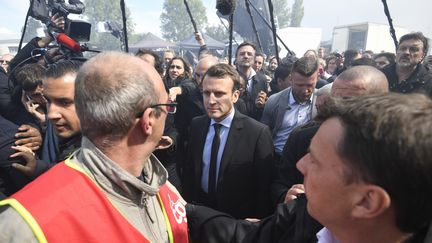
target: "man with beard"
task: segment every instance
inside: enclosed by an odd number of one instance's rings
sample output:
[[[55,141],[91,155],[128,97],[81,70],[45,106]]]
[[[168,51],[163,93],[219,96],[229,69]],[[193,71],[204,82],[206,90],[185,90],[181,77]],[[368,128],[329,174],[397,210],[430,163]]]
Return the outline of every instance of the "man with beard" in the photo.
[[[236,54],[236,64],[237,70],[241,76],[246,82],[245,92],[243,94],[240,98],[244,100],[246,104],[247,108],[247,115],[255,119],[259,120],[262,114],[263,109],[267,97],[268,89],[268,85],[266,79],[262,74],[258,74],[254,69],[255,60],[256,52],[256,47],[254,43],[248,42],[244,42],[239,45]]]
[[[309,57],[302,57],[294,63],[291,73],[288,78],[291,87],[286,88],[280,92],[271,96],[265,105],[263,114],[261,120],[261,122],[269,126],[272,132],[275,149],[275,153],[280,156],[281,156],[285,142],[294,128],[311,120],[316,112],[314,104],[315,98],[313,94],[318,77],[318,61],[313,57],[307,56]]]
[[[428,40],[420,31],[402,36],[399,41],[399,45],[396,50],[396,63],[385,67],[382,71],[384,72],[389,82],[389,87],[390,91],[402,93],[424,92],[432,98],[432,73],[429,68],[422,63],[427,54],[428,48]]]

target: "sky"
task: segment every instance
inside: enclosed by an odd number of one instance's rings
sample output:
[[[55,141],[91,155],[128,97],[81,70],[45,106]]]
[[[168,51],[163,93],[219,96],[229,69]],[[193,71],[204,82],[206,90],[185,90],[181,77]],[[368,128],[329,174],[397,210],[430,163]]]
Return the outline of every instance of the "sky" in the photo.
[[[387,19],[384,13],[382,0],[304,0],[304,17],[302,23],[302,27],[322,28],[322,41],[331,39],[333,27],[337,26],[369,22],[387,24]],[[432,17],[429,13],[432,8],[432,0],[388,0],[388,4],[393,22],[395,26],[403,27],[413,31],[421,31],[430,38],[432,37]],[[163,0],[125,0],[126,4],[132,11],[132,18],[136,25],[136,31],[141,33],[151,32],[161,37],[160,23],[159,17],[162,11]],[[26,12],[29,4],[29,0],[0,0],[0,15],[3,19],[0,23],[0,40],[4,39],[19,38],[21,27],[24,22]],[[211,23],[220,23],[215,13],[216,0],[202,0],[207,10],[207,14],[208,18]],[[294,0],[287,0],[290,7]]]

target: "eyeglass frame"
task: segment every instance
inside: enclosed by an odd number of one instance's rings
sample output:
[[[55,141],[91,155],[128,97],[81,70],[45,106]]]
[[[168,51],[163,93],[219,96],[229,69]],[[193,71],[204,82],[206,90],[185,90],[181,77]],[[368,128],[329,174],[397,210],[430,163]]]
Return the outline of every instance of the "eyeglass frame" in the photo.
[[[150,105],[148,108],[157,108],[167,113],[168,114],[174,114],[176,113],[177,103],[175,102],[171,102],[173,103],[165,103]],[[174,107],[174,111],[169,111],[168,109],[164,110],[159,108],[161,106],[165,106]],[[136,117],[137,118],[141,117],[144,113],[147,108],[145,109],[137,114]]]

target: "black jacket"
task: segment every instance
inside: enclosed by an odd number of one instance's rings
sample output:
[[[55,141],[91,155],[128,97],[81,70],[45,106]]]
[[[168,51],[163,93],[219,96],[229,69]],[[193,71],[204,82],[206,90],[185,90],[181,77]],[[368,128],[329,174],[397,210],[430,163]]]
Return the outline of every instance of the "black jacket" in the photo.
[[[301,243],[317,242],[316,234],[322,227],[320,224],[309,216],[306,210],[306,198],[300,195],[299,198],[289,204],[279,204],[273,214],[257,223],[252,223],[245,220],[237,220],[228,215],[206,207],[187,204],[186,209],[188,217],[188,224],[190,231],[190,235],[193,242],[222,243],[226,242],[233,243]]]
[[[400,82],[398,81],[398,77],[396,73],[396,64],[391,64],[393,65],[388,65],[381,70],[386,76],[389,83],[389,90],[394,92],[403,93],[421,92],[426,94],[430,97],[432,97],[432,71],[422,64],[418,64],[416,68],[409,78]]]
[[[187,159],[185,163],[185,170],[182,177],[183,195],[187,201],[207,205],[216,205],[215,209],[228,213],[237,218],[244,218],[248,217],[261,218],[269,215],[272,211],[270,196],[270,184],[273,179],[274,168],[273,163],[273,144],[271,135],[268,127],[236,111],[230,129],[221,160],[217,184],[216,198],[216,202],[208,202],[206,195],[201,188],[202,168],[202,159],[205,142],[210,122],[210,118],[206,115],[193,119],[191,126],[192,131],[190,135]]]

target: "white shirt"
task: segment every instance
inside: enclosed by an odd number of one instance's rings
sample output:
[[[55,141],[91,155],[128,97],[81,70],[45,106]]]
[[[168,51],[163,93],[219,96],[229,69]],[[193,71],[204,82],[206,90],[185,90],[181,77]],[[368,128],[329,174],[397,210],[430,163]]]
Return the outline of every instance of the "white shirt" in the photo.
[[[316,235],[318,239],[318,243],[339,243],[339,242],[329,230],[325,227],[319,231]]]

